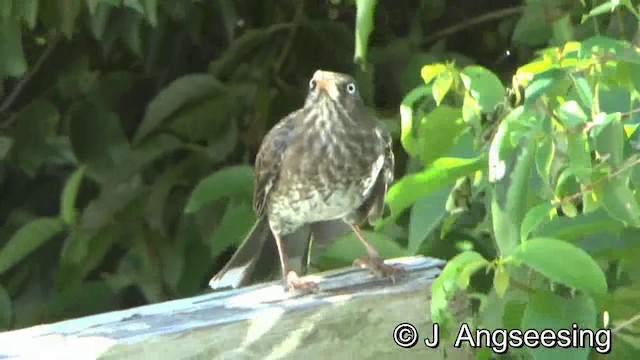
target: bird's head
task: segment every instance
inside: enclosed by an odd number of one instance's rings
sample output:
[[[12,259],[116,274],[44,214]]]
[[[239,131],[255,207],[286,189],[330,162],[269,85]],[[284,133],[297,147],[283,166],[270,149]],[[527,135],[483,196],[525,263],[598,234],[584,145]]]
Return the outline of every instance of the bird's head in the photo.
[[[305,105],[310,105],[326,101],[338,103],[344,108],[350,110],[356,106],[361,105],[362,101],[356,82],[350,75],[322,70],[317,70],[309,82],[309,89]]]

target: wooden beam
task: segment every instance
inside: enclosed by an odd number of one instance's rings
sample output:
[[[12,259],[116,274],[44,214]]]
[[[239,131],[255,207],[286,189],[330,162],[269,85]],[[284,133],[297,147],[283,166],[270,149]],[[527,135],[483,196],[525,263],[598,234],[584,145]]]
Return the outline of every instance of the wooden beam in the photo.
[[[401,348],[394,343],[392,334],[397,324],[410,322],[419,330],[421,339],[432,336],[432,323],[429,318],[431,283],[441,270],[444,261],[423,257],[393,259],[386,263],[401,264],[408,272],[393,283],[389,280],[373,278],[366,270],[351,268],[317,274],[320,290],[317,294],[286,292],[280,282],[269,283],[145,306],[0,333],[0,358],[83,359],[261,359],[300,358],[304,359],[333,358],[413,358],[417,356],[432,358],[444,358],[444,352],[450,358],[469,358],[470,354],[443,343],[436,349],[428,349],[422,341],[409,349]],[[467,313],[467,304],[458,307],[458,312]]]

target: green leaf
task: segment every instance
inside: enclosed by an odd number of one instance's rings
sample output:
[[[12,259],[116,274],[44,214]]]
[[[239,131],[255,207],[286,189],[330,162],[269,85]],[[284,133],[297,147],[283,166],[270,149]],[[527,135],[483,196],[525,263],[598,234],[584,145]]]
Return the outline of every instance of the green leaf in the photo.
[[[420,101],[431,94],[431,87],[424,85],[415,88],[406,95],[400,106],[401,128],[401,141],[402,145],[409,155],[413,157],[417,156],[420,150],[416,134],[415,134],[418,124],[414,124],[415,115]]]
[[[504,266],[500,265],[496,268],[494,275],[493,284],[497,297],[503,297],[508,289],[508,287],[510,280],[509,275],[507,271]]]
[[[618,176],[605,181],[602,188],[602,202],[605,208],[612,217],[621,221],[626,224],[636,227],[640,227],[640,216],[638,204],[632,190],[627,186],[627,182],[625,177]]]
[[[145,13],[150,24],[155,27],[158,23],[158,18],[157,11],[158,7],[157,0],[143,0],[144,12]]]
[[[492,72],[483,67],[474,65],[464,68],[460,75],[463,83],[466,89],[473,98],[477,100],[481,112],[486,113],[492,112],[498,104],[503,101],[505,94],[505,90],[504,86],[498,77]]]
[[[252,207],[248,202],[244,201],[239,202],[231,201],[227,206],[226,210],[210,241],[211,249],[211,258],[214,259],[229,246],[240,243],[255,223],[256,217]]]
[[[602,129],[596,138],[596,150],[602,155],[608,155],[607,161],[613,169],[618,169],[622,164],[624,160],[624,148],[625,136],[622,122],[618,119],[614,118]]]
[[[580,214],[574,218],[566,217],[554,217],[549,221],[541,223],[533,233],[536,237],[551,237],[568,241],[576,241],[590,234],[599,233],[614,233],[620,231],[623,227],[622,223],[610,217],[604,209],[600,209],[587,214]]]
[[[565,76],[565,72],[559,69],[553,68],[535,75],[532,81],[525,89],[525,106],[530,106],[536,102],[538,98],[548,93],[550,89],[558,84],[560,79],[561,79]]]
[[[374,12],[377,0],[356,0],[356,5],[357,9],[355,31],[355,48],[354,63],[366,64],[367,60],[367,49],[369,37],[374,27]]]
[[[579,132],[571,132],[566,134],[567,140],[567,150],[571,171],[582,184],[591,184],[591,178],[592,168],[591,155],[587,135],[583,131]]]
[[[4,287],[0,285],[0,331],[2,331],[10,329],[12,322],[13,313],[12,308],[12,303],[8,293],[4,288]]]
[[[561,121],[565,128],[570,129],[574,129],[579,126],[582,126],[588,120],[587,116],[580,106],[576,101],[571,100],[563,103],[557,111],[557,118]]]
[[[453,83],[453,75],[451,71],[444,71],[439,74],[435,81],[433,85],[433,95],[437,105],[439,106],[446,95],[449,91]]]
[[[59,122],[60,116],[56,107],[51,103],[41,100],[36,100],[23,109],[18,117],[16,126],[14,131],[14,143],[12,149],[12,155],[15,162],[28,174],[33,175],[40,165],[46,162],[51,157],[52,147],[49,142],[55,135]]]
[[[524,312],[522,322],[522,329],[535,329],[539,333],[547,328],[555,332],[561,329],[572,331],[574,322],[580,330],[587,329],[597,330],[596,326],[597,308],[595,302],[591,297],[581,294],[571,298],[564,298],[550,292],[538,292],[531,296]],[[528,348],[532,358],[539,359],[588,359],[590,347],[572,347],[564,348],[556,347],[548,348],[541,346],[534,348]]]
[[[10,151],[12,147],[14,142],[13,138],[6,136],[0,136],[0,160],[5,160]]]
[[[555,207],[549,203],[542,203],[530,209],[525,216],[522,222],[520,233],[520,238],[523,242],[528,239],[529,234],[535,230],[544,220],[550,218],[550,213]]]
[[[541,179],[548,185],[550,186],[551,176],[551,168],[555,154],[556,149],[555,145],[551,136],[546,136],[538,145],[535,155],[536,167]]]
[[[253,193],[254,180],[252,167],[245,165],[240,165],[236,166],[230,166],[216,172],[200,181],[191,194],[188,202],[185,208],[185,213],[192,213],[197,211],[202,207],[212,202],[224,197],[250,199]]]
[[[61,214],[60,215],[62,220],[69,225],[74,225],[77,220],[77,211],[75,206],[77,197],[81,182],[83,178],[85,170],[84,166],[80,167],[70,176],[65,185],[62,193],[60,207]]]
[[[153,131],[172,115],[180,109],[185,106],[201,100],[220,92],[224,89],[223,84],[212,75],[208,74],[189,74],[175,80],[166,87],[151,101],[147,107],[145,115],[136,134],[134,141],[137,143]]]
[[[448,299],[454,296],[458,288],[458,277],[466,265],[473,263],[478,263],[485,259],[478,252],[468,251],[459,254],[449,260],[440,274],[434,281],[432,285],[431,312],[431,319],[435,322],[442,322],[447,320],[447,311]]]
[[[459,274],[457,280],[457,286],[461,289],[467,289],[469,285],[471,276],[479,270],[483,268],[486,268],[489,263],[484,257],[479,257],[474,260],[468,261],[464,265],[460,267]],[[478,253],[472,252],[474,254]]]
[[[587,80],[582,76],[571,74],[571,77],[574,83],[576,91],[581,102],[581,106],[585,106],[589,113],[593,107],[593,91]]]
[[[466,128],[459,109],[455,109],[444,105],[434,109],[424,117],[421,120],[417,141],[420,149],[420,157],[426,166],[430,165],[433,161],[447,154],[456,141],[457,136]],[[432,136],[437,133],[439,136]]]
[[[515,142],[512,137],[517,133],[519,124],[535,115],[519,107],[514,110],[500,124],[489,149],[489,181],[493,183],[493,190],[491,200],[491,209],[493,221],[493,229],[501,256],[509,255],[520,241],[521,221],[525,215],[532,167],[534,166],[535,142],[524,133],[520,137],[519,141]]]
[[[60,219],[54,218],[38,218],[28,223],[18,230],[9,240],[0,251],[0,275],[18,263],[28,255],[54,236],[64,230],[64,224]]]
[[[76,105],[71,111],[69,130],[70,130],[71,143],[74,153],[79,161],[89,166],[91,170],[107,173],[112,170],[114,162],[111,152],[114,147],[114,142],[126,142],[117,115],[107,109],[103,105],[90,101],[84,101]]]
[[[59,13],[61,16],[61,25],[60,23],[61,30],[66,36],[69,39],[71,39],[75,25],[76,20],[80,12],[82,5],[82,0],[59,0],[58,7],[59,5]]]
[[[438,226],[442,221],[446,213],[445,207],[451,189],[446,187],[434,191],[417,200],[411,209],[411,213],[409,225],[408,246],[408,250],[412,255],[417,254],[424,241]]]
[[[440,158],[433,162],[430,167],[421,172],[407,175],[402,178],[389,189],[387,196],[387,202],[391,210],[391,217],[396,218],[404,210],[410,206],[423,196],[443,187],[448,185],[451,186],[456,179],[473,173],[481,169],[486,166],[486,157],[482,155],[472,159],[454,158]]]
[[[0,20],[0,55],[0,79],[6,75],[14,77],[20,77],[26,72],[27,68],[22,45],[22,35],[19,20],[12,17]]]
[[[36,25],[39,5],[39,0],[23,0],[21,1],[14,1],[15,8],[14,13],[22,19],[27,25],[30,30],[34,29]]]
[[[604,273],[596,261],[585,251],[567,242],[551,238],[535,238],[520,244],[513,253],[513,258],[537,271],[554,282],[560,283],[586,292],[594,295],[605,294],[607,290],[607,283]]]
[[[442,64],[435,64],[431,65],[425,65],[421,70],[421,76],[426,84],[430,83],[433,79],[441,73],[447,70],[447,69],[446,65]]]
[[[349,234],[332,239],[330,246],[326,248],[320,258],[319,265],[322,268],[328,268],[329,264],[341,266],[352,264],[354,260],[361,256],[366,255],[366,250],[362,244],[354,233]],[[375,247],[379,254],[383,258],[390,258],[403,257],[408,255],[407,250],[391,238],[383,234],[370,231],[363,231],[365,237],[370,244]]]

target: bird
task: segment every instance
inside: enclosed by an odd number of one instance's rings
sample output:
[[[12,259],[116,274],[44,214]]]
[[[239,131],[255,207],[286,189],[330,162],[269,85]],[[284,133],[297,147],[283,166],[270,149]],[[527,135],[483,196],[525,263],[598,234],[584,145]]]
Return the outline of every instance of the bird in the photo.
[[[317,69],[310,80],[303,107],[290,113],[278,122],[264,137],[255,160],[253,208],[258,218],[256,223],[227,264],[210,280],[209,285],[212,289],[233,288],[279,278],[284,279],[287,290],[318,289],[317,283],[302,276],[307,271],[311,244],[330,236],[332,227],[338,233],[353,231],[366,250],[368,256],[355,259],[354,264],[368,268],[375,276],[393,278],[403,269],[384,263],[377,251],[365,238],[360,225],[366,220],[372,225],[383,215],[386,192],[394,178],[394,159],[391,136],[385,127],[364,103],[354,78],[347,74]]]

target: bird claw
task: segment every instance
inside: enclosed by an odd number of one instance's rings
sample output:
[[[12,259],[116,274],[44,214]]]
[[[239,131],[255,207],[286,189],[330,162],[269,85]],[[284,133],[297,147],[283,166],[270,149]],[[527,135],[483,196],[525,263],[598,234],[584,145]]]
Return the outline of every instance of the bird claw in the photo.
[[[291,270],[286,277],[286,282],[289,290],[306,290],[310,291],[315,292],[319,291],[319,287],[317,283],[309,280],[304,280],[304,278],[299,277],[297,273]]]
[[[383,260],[377,257],[361,257],[354,260],[353,265],[361,268],[365,268],[369,269],[371,273],[380,278],[389,278],[395,284],[396,275],[399,275],[405,272],[403,268],[396,266],[385,264]]]

